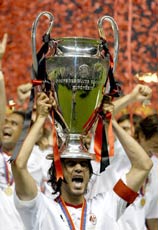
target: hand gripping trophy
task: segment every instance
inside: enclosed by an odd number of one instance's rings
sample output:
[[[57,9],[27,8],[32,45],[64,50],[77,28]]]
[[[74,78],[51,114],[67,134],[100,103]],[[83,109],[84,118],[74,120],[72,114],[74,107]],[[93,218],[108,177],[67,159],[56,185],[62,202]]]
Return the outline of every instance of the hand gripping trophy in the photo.
[[[45,11],[40,13],[35,20],[32,27],[32,45],[33,67],[33,82],[36,84],[42,80],[42,84],[45,84],[44,91],[52,90],[56,103],[56,107],[54,110],[52,117],[60,129],[56,129],[57,135],[53,134],[53,143],[54,161],[57,163],[62,154],[62,158],[73,157],[87,158],[88,152],[82,143],[83,137],[97,122],[98,115],[101,111],[101,104],[106,95],[118,96],[117,86],[113,76],[114,69],[115,71],[118,56],[119,42],[118,30],[117,25],[113,18],[109,16],[104,16],[98,20],[99,39],[79,37],[64,37],[55,39],[50,37],[50,35],[54,21],[53,15],[49,12]],[[39,19],[44,16],[49,19],[50,23],[48,30],[43,37],[43,45],[38,53],[36,51],[36,31]],[[114,62],[108,49],[106,38],[104,34],[103,25],[103,21],[108,21],[112,27],[114,35]],[[61,145],[57,147],[56,137],[60,136],[62,141]]]

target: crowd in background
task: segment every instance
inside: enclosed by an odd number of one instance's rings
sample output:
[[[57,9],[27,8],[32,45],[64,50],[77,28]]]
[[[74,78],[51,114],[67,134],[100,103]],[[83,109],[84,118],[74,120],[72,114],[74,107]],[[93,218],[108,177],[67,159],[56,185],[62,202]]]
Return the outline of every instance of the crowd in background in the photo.
[[[5,77],[3,73],[3,67],[2,62],[7,43],[7,33],[0,44],[0,96],[1,100],[0,113],[0,141],[1,145],[0,152],[0,225],[1,230],[23,230],[27,226],[23,224],[23,219],[17,210],[14,203],[14,196],[15,184],[9,159],[12,155],[17,144],[22,145],[18,141],[23,129],[24,122],[26,118],[26,113],[32,85],[30,82],[20,85],[17,89],[17,96],[18,100],[13,100],[7,101],[5,90]],[[117,119],[118,124],[143,148],[150,158],[152,162],[152,166],[148,175],[138,192],[138,196],[133,203],[128,206],[119,220],[119,229],[124,230],[158,230],[158,114],[154,113],[145,117],[134,113],[127,113]],[[46,159],[48,155],[53,154],[52,141],[51,119],[49,114],[43,123],[42,127],[36,136],[35,145],[31,150],[31,154],[27,164],[28,170],[36,182],[38,189],[46,196],[56,198],[58,195],[53,195],[51,186],[48,182],[48,171],[52,164],[52,161]],[[110,157],[110,163],[106,170],[100,173],[99,163],[94,161],[92,164],[93,169],[93,173],[89,182],[86,195],[86,199],[91,199],[99,193],[107,191],[112,191],[115,184],[122,176],[132,168],[131,162],[126,154],[126,150],[121,144],[117,135],[114,138],[114,156]],[[137,84],[129,94],[113,101],[113,112],[115,116],[124,108],[137,102],[142,103],[150,98],[152,94],[152,89],[145,85]],[[37,110],[39,105],[34,104],[32,111],[32,115],[30,125],[30,129],[38,118]],[[93,138],[85,140],[85,145],[89,152],[94,153]],[[108,105],[105,105],[105,113],[107,108],[109,109]],[[37,96],[37,101],[40,100]],[[109,210],[110,213],[110,205]]]

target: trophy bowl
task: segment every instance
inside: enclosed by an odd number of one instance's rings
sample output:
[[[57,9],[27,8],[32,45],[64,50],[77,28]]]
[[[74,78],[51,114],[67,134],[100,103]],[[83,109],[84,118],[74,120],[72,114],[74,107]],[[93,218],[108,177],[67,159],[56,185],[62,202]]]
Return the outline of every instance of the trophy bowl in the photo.
[[[83,126],[86,122],[94,110],[98,105],[101,100],[102,96],[102,89],[105,83],[107,76],[107,72],[109,68],[109,58],[103,59],[100,58],[99,48],[100,42],[96,40],[88,38],[79,38],[64,38],[58,39],[57,53],[51,57],[47,57],[46,64],[46,68],[49,80],[51,80],[54,84],[56,99],[58,105],[60,109],[62,115],[69,129],[70,133],[78,134],[83,132]]]

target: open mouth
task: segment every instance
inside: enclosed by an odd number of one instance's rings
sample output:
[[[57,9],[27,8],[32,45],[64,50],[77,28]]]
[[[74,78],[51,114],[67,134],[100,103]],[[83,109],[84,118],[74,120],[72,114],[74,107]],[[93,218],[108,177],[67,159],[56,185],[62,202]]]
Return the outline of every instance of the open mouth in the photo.
[[[3,137],[7,137],[5,138],[11,137],[11,133],[8,131],[3,131]]]
[[[74,177],[73,179],[72,177],[72,182],[81,183],[83,182],[83,178],[81,177]]]
[[[79,176],[75,176],[72,178],[72,182],[75,189],[80,190],[83,186],[84,182],[83,184],[84,180],[83,177]]]

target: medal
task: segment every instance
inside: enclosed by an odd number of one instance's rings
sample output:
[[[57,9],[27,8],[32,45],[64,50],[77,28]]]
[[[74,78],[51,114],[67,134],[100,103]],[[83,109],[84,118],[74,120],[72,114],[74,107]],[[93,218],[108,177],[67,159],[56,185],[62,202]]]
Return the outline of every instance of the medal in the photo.
[[[140,203],[142,207],[145,205],[146,201],[144,197],[142,198],[141,199]]]
[[[7,188],[4,189],[4,191],[7,196],[11,196],[13,194],[13,190],[12,190],[11,186],[8,185]]]
[[[145,195],[146,189],[146,187],[149,181],[148,178],[147,178],[144,183],[140,190],[140,195],[141,193],[142,197],[140,201],[141,206],[143,207],[146,203]]]
[[[13,183],[13,176],[12,176],[10,171],[9,170],[7,162],[5,158],[4,153],[3,154],[0,150],[1,155],[2,154],[4,162],[5,174],[6,182],[7,186],[4,190],[4,191],[7,196],[11,196],[13,193],[12,187],[11,186]]]

